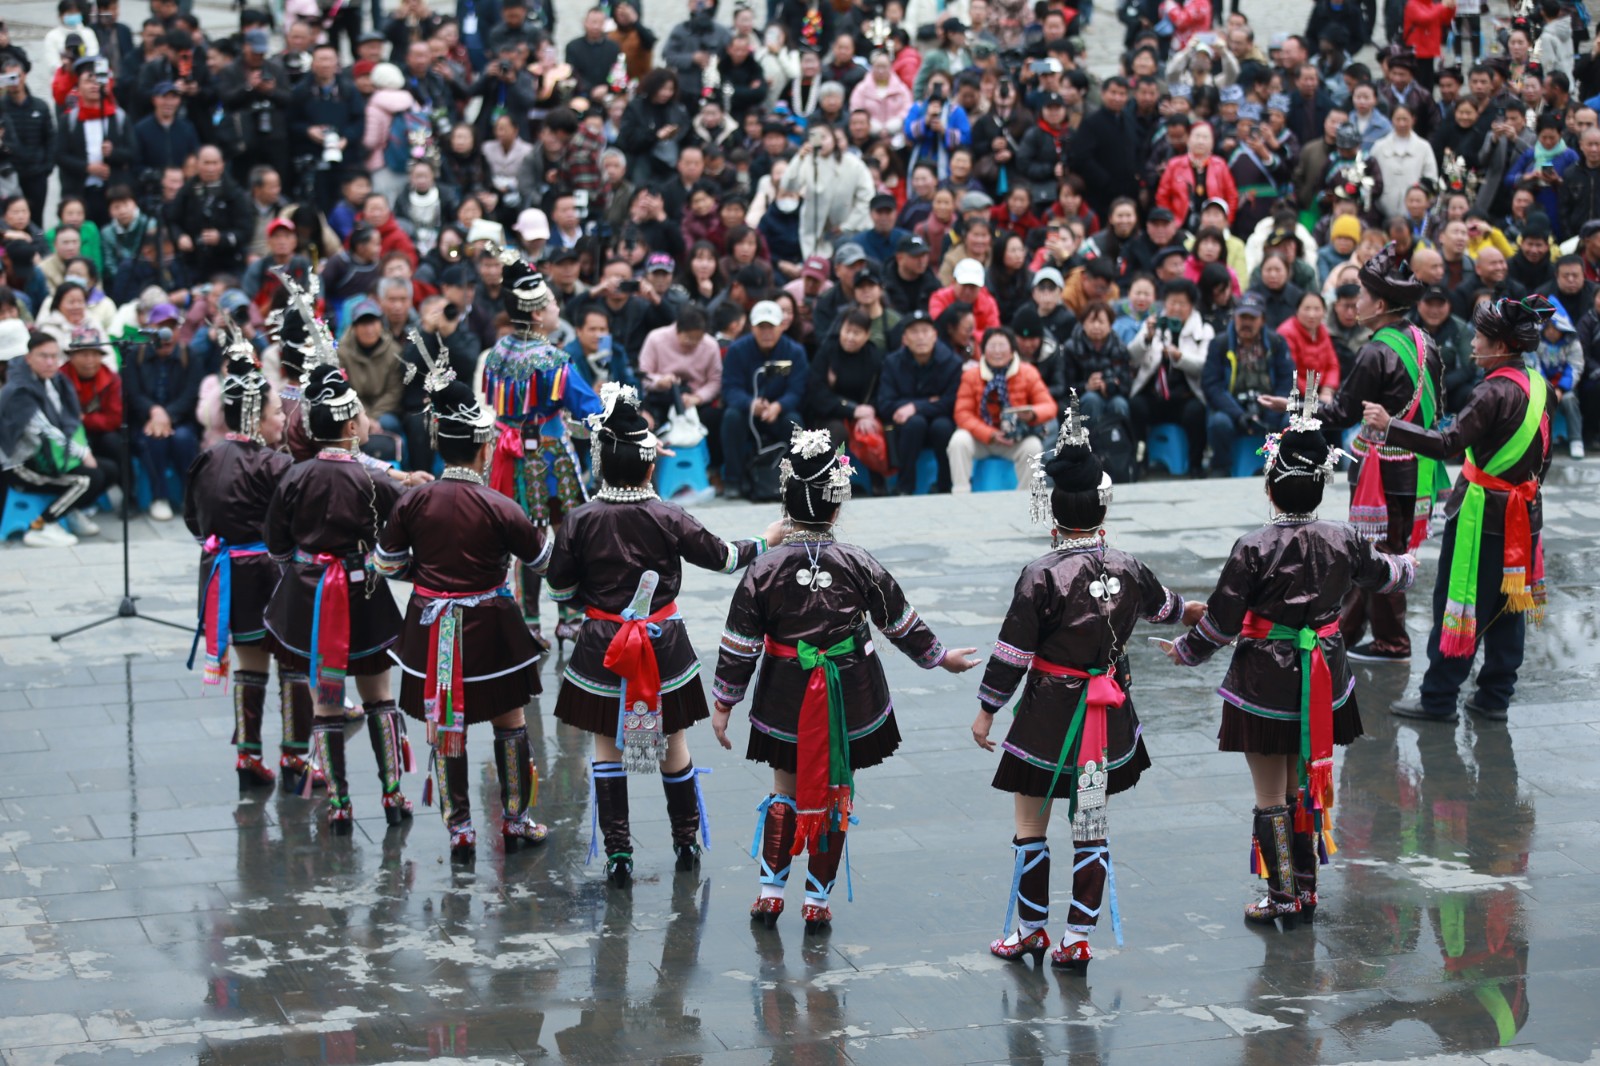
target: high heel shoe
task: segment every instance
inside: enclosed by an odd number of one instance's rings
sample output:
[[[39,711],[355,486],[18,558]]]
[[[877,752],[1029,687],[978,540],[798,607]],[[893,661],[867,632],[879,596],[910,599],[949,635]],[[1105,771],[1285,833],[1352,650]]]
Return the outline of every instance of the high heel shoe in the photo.
[[[826,904],[818,904],[807,901],[803,906],[802,914],[805,925],[805,934],[814,935],[831,929],[831,908]]]
[[[1300,917],[1303,922],[1308,925],[1314,922],[1315,913],[1318,906],[1318,896],[1315,889],[1301,889],[1298,894],[1298,898],[1300,906]]]
[[[450,850],[452,861],[457,862],[470,862],[475,858],[476,838],[475,831],[470,821],[456,826],[450,826]]]
[[[630,887],[632,883],[633,861],[630,853],[622,852],[609,856],[606,863],[606,876],[613,886],[619,889],[625,889]]]
[[[275,774],[262,760],[258,754],[239,752],[236,759],[236,771],[241,789],[250,789],[271,787],[275,781]]]
[[[1301,916],[1301,903],[1299,897],[1280,898],[1277,893],[1270,891],[1255,903],[1246,906],[1244,916],[1248,922],[1264,925],[1272,925],[1280,920],[1285,931],[1295,928]]]
[[[382,802],[386,823],[390,826],[397,826],[413,817],[413,809],[411,803],[401,792],[397,791],[385,794],[382,798]]]
[[[558,659],[565,660],[564,646],[568,641],[575,643],[581,627],[581,622],[577,620],[564,620],[558,622],[555,628],[555,636],[557,641]]]
[[[676,854],[676,872],[689,872],[698,868],[700,864],[701,848],[697,845],[691,844],[673,846]]]
[[[1051,946],[1046,930],[1040,927],[1023,936],[1020,930],[1016,930],[1006,937],[994,940],[990,945],[991,954],[1002,959],[1016,960],[1032,954],[1037,963]]]
[[[784,899],[780,896],[759,898],[752,906],[750,913],[752,921],[761,922],[769,929],[775,928],[779,917],[784,910]]]
[[[502,824],[502,835],[506,851],[511,852],[525,845],[530,846],[541,844],[546,840],[548,827],[525,814],[518,818],[505,818]]]
[[[1051,955],[1051,963],[1052,967],[1085,976],[1089,963],[1093,960],[1092,951],[1087,940],[1080,939],[1069,942],[1063,940]]]
[[[547,655],[550,649],[550,642],[542,635],[542,625],[536,622],[528,625],[529,634],[536,646],[540,657]]]
[[[328,824],[331,831],[339,835],[347,835],[353,831],[353,809],[347,797],[342,802],[336,799],[330,799],[328,810]]]

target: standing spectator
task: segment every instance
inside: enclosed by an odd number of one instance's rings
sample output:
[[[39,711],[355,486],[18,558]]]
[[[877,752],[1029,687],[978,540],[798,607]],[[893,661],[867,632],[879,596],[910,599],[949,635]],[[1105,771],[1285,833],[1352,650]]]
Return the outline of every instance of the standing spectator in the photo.
[[[174,82],[160,82],[153,89],[153,111],[133,125],[133,165],[139,172],[184,166],[189,157],[197,153],[201,146],[199,134],[193,123],[179,113],[182,97]]]
[[[1454,19],[1456,12],[1456,0],[1406,0],[1403,21],[1403,40],[1415,51],[1415,73],[1417,81],[1426,92],[1431,93],[1435,83],[1437,61],[1441,53],[1445,29]]]
[[[680,98],[685,101],[698,100],[703,93],[705,69],[710,66],[712,59],[725,51],[732,37],[731,31],[716,21],[717,0],[690,0],[688,20],[675,25],[669,33],[662,52],[663,66],[674,71]]]
[[[140,346],[122,371],[129,422],[135,429],[133,442],[150,480],[153,496],[149,511],[150,518],[162,522],[170,520],[179,501],[171,498],[169,470],[184,479],[199,449],[200,431],[196,416],[200,385],[206,368],[173,336]],[[152,309],[148,323],[150,330],[177,330],[182,317],[172,304],[161,304]]]
[[[1014,335],[1000,327],[983,334],[980,357],[969,363],[963,371],[955,408],[955,431],[948,446],[952,492],[959,494],[970,492],[973,466],[976,459],[998,457],[1012,461],[1019,486],[1029,483],[1033,458],[1043,449],[1037,429],[1053,425],[1058,408],[1035,366],[1021,360]]]
[[[223,108],[236,118],[244,134],[244,149],[232,162],[234,176],[241,178],[257,166],[269,166],[281,174],[289,170],[289,127],[285,117],[292,99],[291,87],[286,73],[279,62],[268,58],[270,35],[264,27],[244,31],[239,59],[216,75],[214,86]]]
[[[84,201],[89,218],[102,226],[109,218],[106,191],[110,186],[127,180],[134,160],[131,123],[106,92],[106,84],[95,71],[92,63],[86,66],[80,61],[76,105],[62,112],[57,140],[62,196],[77,196]]]
[[[825,125],[812,127],[810,138],[784,173],[779,192],[797,192],[802,198],[799,227],[802,252],[807,257],[814,255],[830,256],[844,235],[867,229],[871,224],[870,203],[875,193],[871,173],[857,156],[846,152],[842,134]]]
[[[217,272],[240,273],[244,265],[245,253],[253,233],[252,212],[248,195],[226,174],[222,151],[209,145],[199,151],[196,177],[185,184],[169,208],[169,223],[177,234],[177,247],[186,266],[197,276],[208,277]]]
[[[938,470],[932,490],[937,493],[951,492],[949,445],[955,430],[955,406],[962,378],[962,359],[938,339],[937,328],[925,309],[918,307],[908,314],[901,331],[902,347],[886,356],[875,406],[888,434],[899,476],[896,488],[898,495],[911,495],[915,487],[917,461],[922,450],[930,448],[936,457]]]
[[[801,345],[780,333],[784,314],[776,303],[762,300],[749,313],[751,332],[731,344],[724,359],[722,385],[725,404],[722,426],[725,495],[731,499],[750,494],[748,463],[755,445],[789,439],[792,429],[799,427],[808,376],[808,359]]]
[[[29,93],[23,61],[16,54],[6,53],[0,60],[0,74],[13,79],[0,98],[0,166],[8,165],[15,168],[19,184],[35,218],[43,218],[49,177],[56,165],[56,130],[48,104]]]
[[[607,10],[597,7],[585,12],[583,23],[583,36],[570,41],[565,48],[566,62],[572,67],[580,92],[588,96],[595,88],[606,87],[617,59],[622,55],[622,48],[605,34]]]
[[[1089,113],[1068,142],[1067,162],[1073,173],[1083,178],[1088,204],[1100,219],[1107,219],[1112,199],[1128,194],[1137,187],[1139,143],[1135,124],[1129,106],[1129,85],[1120,75],[1106,79],[1101,88],[1101,107]]]
[[[852,111],[864,111],[868,114],[873,138],[887,138],[895,148],[904,143],[904,125],[913,103],[911,91],[893,74],[890,57],[887,52],[880,51],[873,54],[869,76],[862,79],[851,93],[850,106]]]
[[[415,151],[426,152],[432,137],[424,137],[420,124],[417,131],[423,142],[415,146],[398,142],[397,119],[420,106],[407,87],[405,76],[394,64],[381,63],[374,68],[371,75],[373,90],[365,105],[363,136],[362,142],[368,153],[365,169],[370,173],[372,188],[392,198],[405,186],[406,168]]]
[[[652,70],[640,83],[637,92],[624,111],[617,138],[617,145],[632,161],[632,179],[637,187],[670,181],[678,170],[679,151],[691,135],[691,117],[679,100],[679,75],[671,69]]]
[[[29,334],[26,354],[14,357],[8,366],[6,384],[0,392],[0,465],[8,485],[16,491],[44,494],[54,497],[42,516],[24,533],[24,543],[32,547],[71,547],[78,538],[57,525],[65,517],[79,535],[93,535],[100,530],[78,509],[91,503],[104,489],[105,477],[84,437],[76,390],[60,373],[62,357],[58,342],[46,333]]]
[[[1395,106],[1390,117],[1393,128],[1373,145],[1370,157],[1383,177],[1383,190],[1377,197],[1377,206],[1385,219],[1403,213],[1405,193],[1412,187],[1424,182],[1437,183],[1439,174],[1437,162],[1431,145],[1415,133],[1414,115],[1406,106]]]
[[[638,82],[647,76],[654,67],[654,49],[657,42],[657,36],[640,22],[638,7],[632,0],[619,0],[612,7],[612,16],[615,26],[608,36],[620,46],[625,59],[627,79],[631,82]]]
[[[1228,204],[1230,220],[1237,213],[1239,196],[1236,185],[1226,162],[1213,153],[1214,138],[1210,125],[1198,122],[1190,131],[1186,152],[1168,161],[1162,174],[1155,197],[1156,203],[1171,212],[1182,228],[1198,229],[1202,207],[1210,198],[1220,198]]]
[[[1235,442],[1242,437],[1261,436],[1281,428],[1285,414],[1266,410],[1256,400],[1262,396],[1287,396],[1293,385],[1296,371],[1283,336],[1264,328],[1264,304],[1256,294],[1248,292],[1236,301],[1233,320],[1225,333],[1219,335],[1210,343],[1203,372],[1203,396],[1208,409],[1207,434],[1211,450],[1211,477],[1231,477]]]
[[[312,51],[309,77],[296,88],[292,97],[288,119],[292,156],[313,159],[312,195],[320,211],[331,212],[337,203],[341,177],[358,163],[359,147],[365,132],[365,102],[351,80],[339,70],[339,52],[333,44],[321,44]]]

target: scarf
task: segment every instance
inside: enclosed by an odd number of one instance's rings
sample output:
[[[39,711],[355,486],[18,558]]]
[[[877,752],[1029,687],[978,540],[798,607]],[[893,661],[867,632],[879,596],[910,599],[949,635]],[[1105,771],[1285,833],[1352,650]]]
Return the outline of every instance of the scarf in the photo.
[[[1320,628],[1282,626],[1250,611],[1246,613],[1239,636],[1250,639],[1293,642],[1298,652],[1301,687],[1300,707],[1299,796],[1295,830],[1317,835],[1320,860],[1325,865],[1336,850],[1332,836],[1332,809],[1334,805],[1333,766],[1333,710],[1331,673],[1320,642],[1339,633],[1338,618]],[[1265,867],[1257,849],[1253,866],[1265,877]]]
[[[1463,473],[1468,483],[1458,512],[1440,646],[1443,656],[1466,659],[1475,653],[1478,633],[1476,602],[1488,490],[1506,492],[1502,591],[1507,597],[1505,610],[1514,613],[1533,611],[1536,623],[1541,620],[1543,593],[1542,556],[1533,549],[1528,509],[1537,497],[1539,485],[1536,477],[1514,484],[1501,479],[1546,429],[1547,387],[1543,379],[1521,368],[1501,367],[1488,376],[1510,378],[1529,395],[1522,423],[1510,439],[1481,468],[1471,447],[1467,449]]]
[[[1547,149],[1537,139],[1533,145],[1534,161],[1533,169],[1538,170],[1543,169],[1548,166],[1553,166],[1555,161],[1567,151],[1567,146],[1564,141],[1558,141],[1555,147]]]
[[[999,427],[999,420],[1010,405],[1008,378],[1011,367],[999,372],[992,370],[983,362],[984,373],[988,376],[980,405],[980,411],[984,424]],[[998,414],[991,414],[991,403],[996,403]]]
[[[853,779],[849,758],[849,737],[840,672],[835,660],[857,650],[857,640],[853,634],[824,650],[801,640],[795,646],[781,645],[768,636],[764,650],[775,658],[796,660],[809,674],[799,716],[796,768],[796,832],[791,854],[798,855],[809,849],[814,854],[826,848],[829,832],[845,833],[852,819]]]

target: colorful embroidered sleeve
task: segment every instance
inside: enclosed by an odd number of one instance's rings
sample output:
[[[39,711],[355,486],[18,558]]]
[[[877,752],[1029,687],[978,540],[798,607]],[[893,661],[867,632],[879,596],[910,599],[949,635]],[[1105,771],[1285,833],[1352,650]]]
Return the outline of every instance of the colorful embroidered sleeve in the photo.
[[[903,653],[924,669],[934,669],[944,660],[945,648],[908,602],[897,582],[875,559],[863,552],[861,556],[869,571],[867,577],[869,613],[875,626]]]
[[[1014,589],[1012,600],[979,687],[978,697],[981,708],[993,714],[1010,701],[1030,670],[1039,640],[1040,616],[1036,593],[1045,578],[1030,565],[1019,578]]]
[[[764,649],[766,626],[755,591],[755,582],[748,570],[741,580],[732,600],[720,644],[717,667],[712,684],[713,696],[718,702],[734,707],[743,700]]]

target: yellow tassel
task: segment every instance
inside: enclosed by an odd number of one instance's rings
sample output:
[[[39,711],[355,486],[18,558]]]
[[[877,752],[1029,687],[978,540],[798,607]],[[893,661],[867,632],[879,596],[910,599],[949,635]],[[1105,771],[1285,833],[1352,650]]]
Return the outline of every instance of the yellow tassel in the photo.
[[[536,807],[538,802],[539,782],[539,773],[536,765],[531,759],[528,767],[531,783],[530,799],[529,804],[530,808]]]

